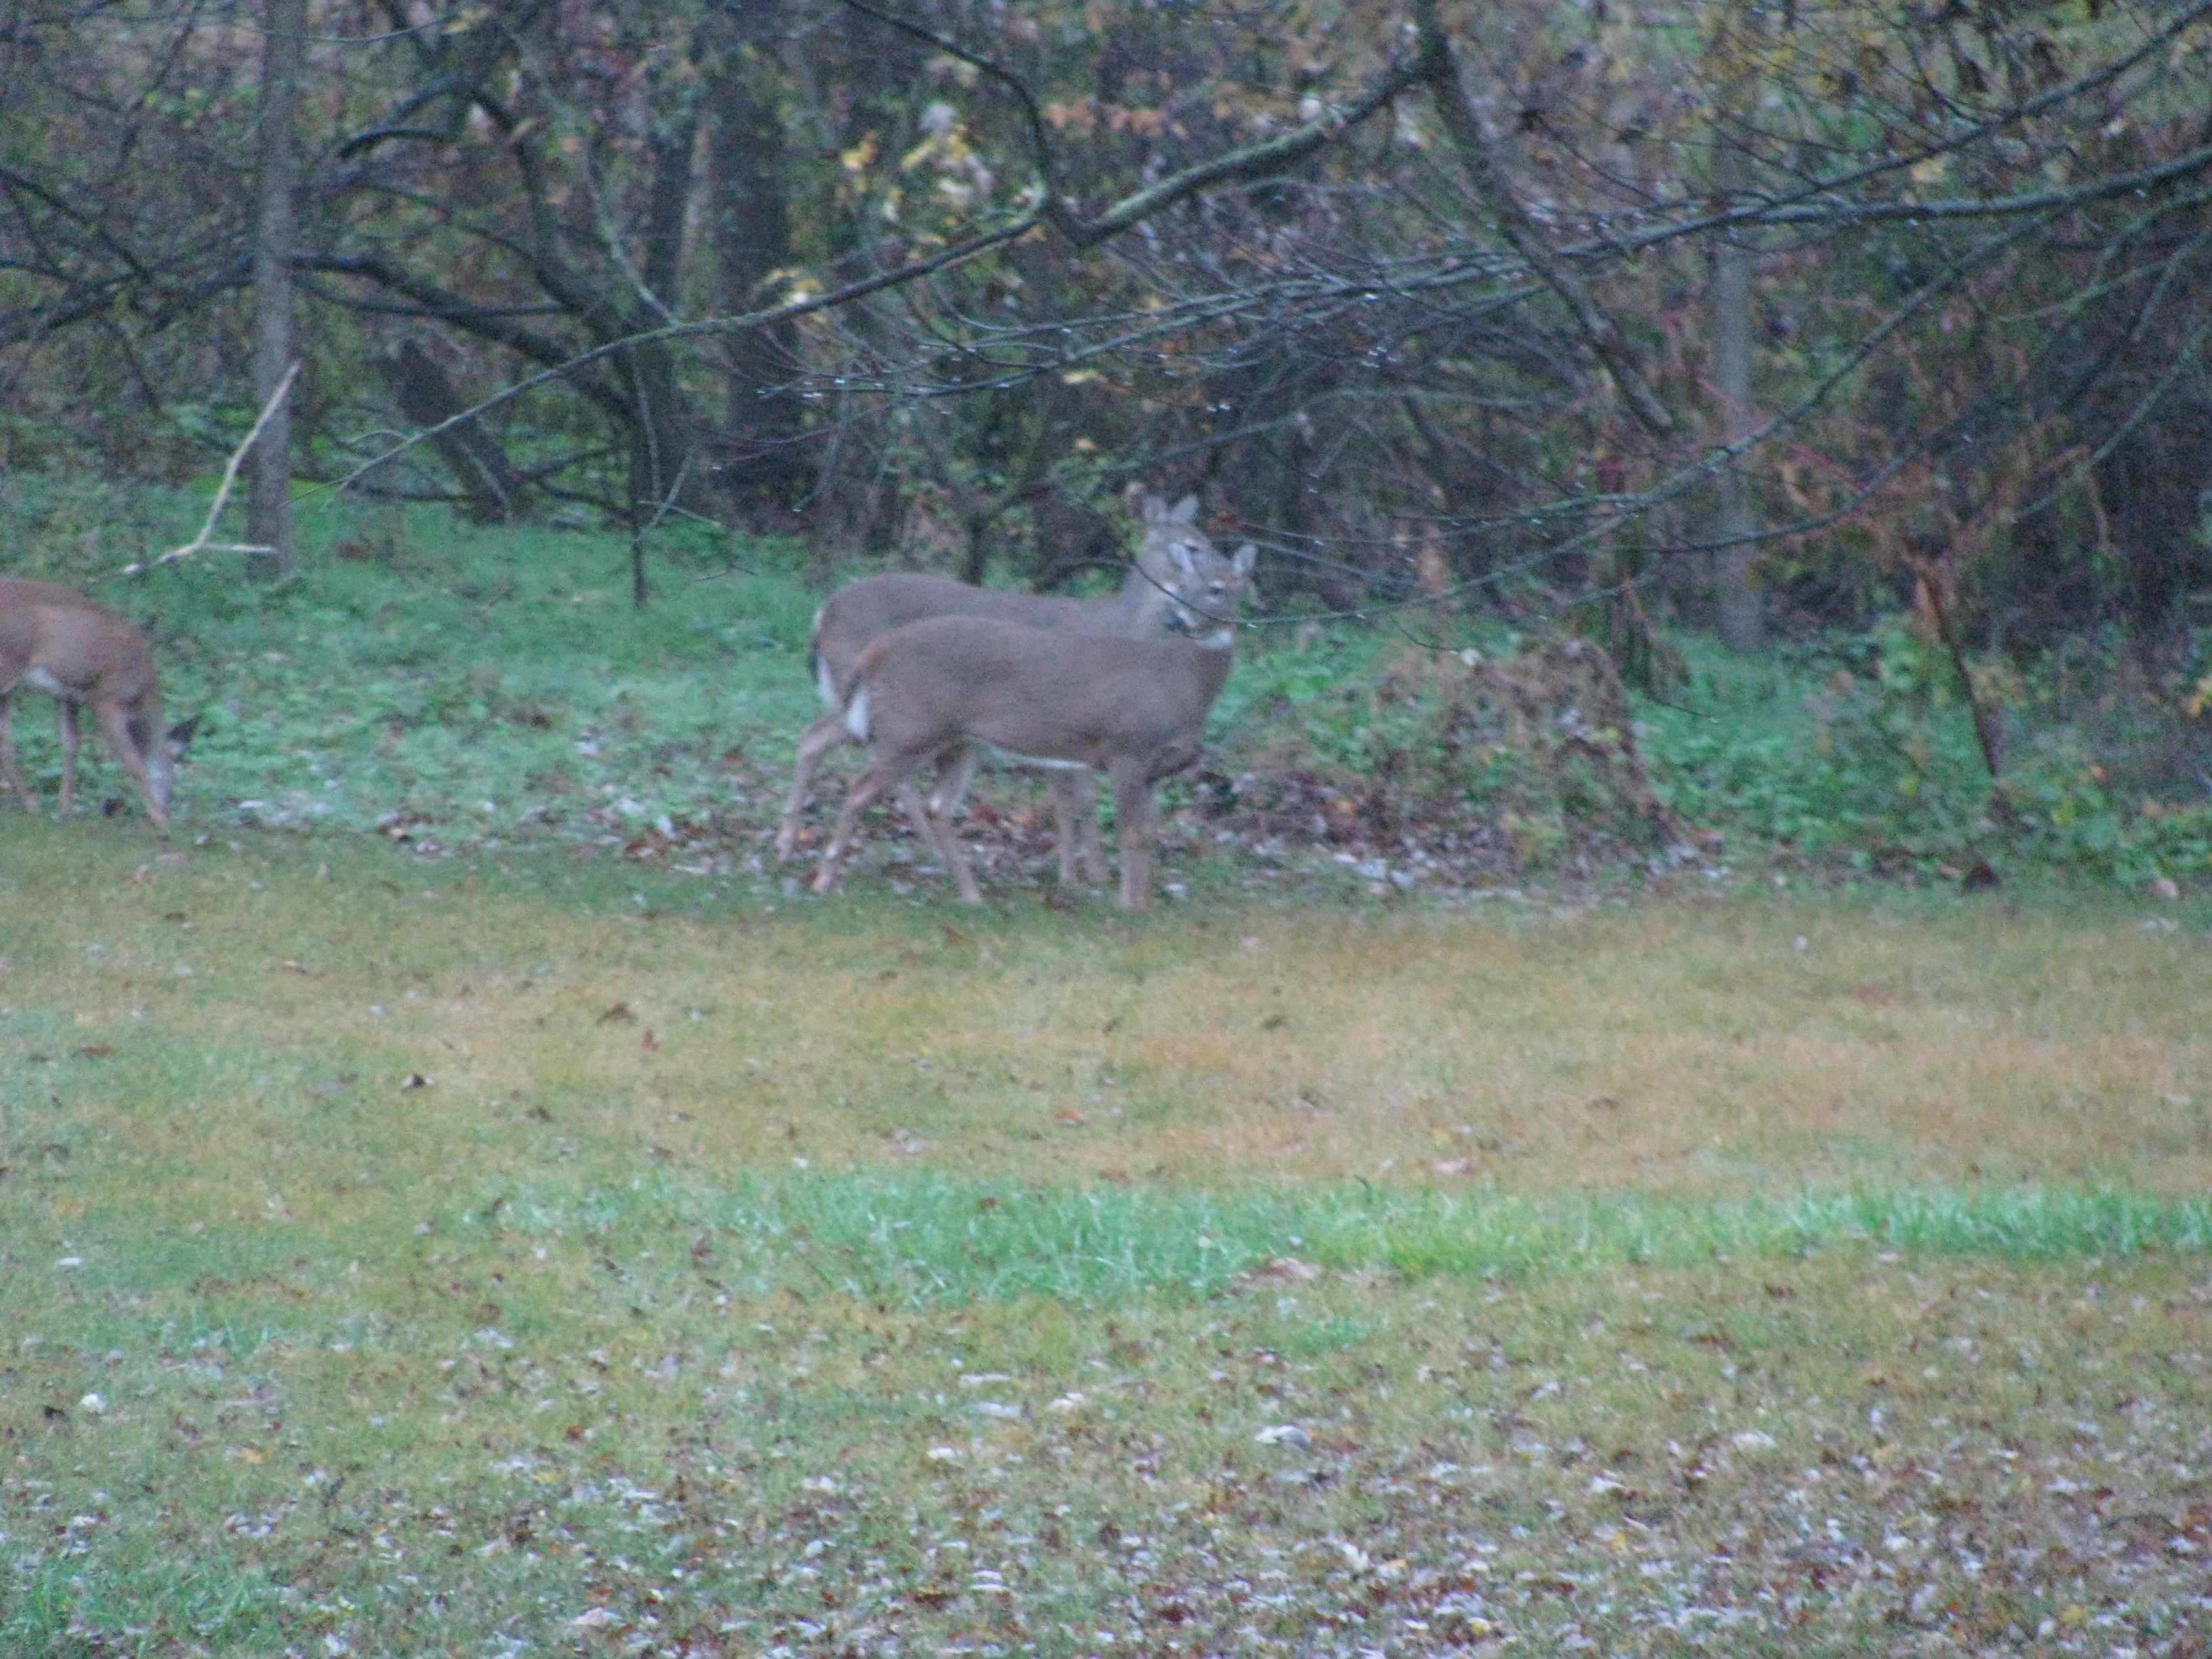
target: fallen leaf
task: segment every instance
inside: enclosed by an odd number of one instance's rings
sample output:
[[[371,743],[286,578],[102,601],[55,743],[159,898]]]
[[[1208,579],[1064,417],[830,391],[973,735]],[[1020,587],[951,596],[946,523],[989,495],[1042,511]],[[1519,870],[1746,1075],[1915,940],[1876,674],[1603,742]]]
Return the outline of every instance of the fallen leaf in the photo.
[[[1305,1263],[1291,1256],[1280,1256],[1272,1260],[1264,1267],[1253,1270],[1249,1276],[1254,1279],[1288,1282],[1310,1281],[1320,1277],[1323,1270],[1319,1266]]]
[[[304,975],[307,971],[299,961],[287,958],[280,963],[280,970]]]
[[[1083,1124],[1087,1121],[1083,1114],[1073,1108],[1063,1107],[1055,1113],[1056,1120],[1064,1125],[1075,1126]]]
[[[114,1052],[112,1045],[103,1043],[94,1043],[82,1046],[74,1051],[80,1057],[89,1059],[97,1059],[107,1057]]]
[[[645,1029],[639,1045],[641,1052],[647,1053],[656,1052],[659,1049],[660,1044],[653,1029],[648,1027]]]
[[[598,1018],[595,1023],[600,1024],[633,1023],[636,1018],[625,1001],[617,1000],[607,1007]]]
[[[424,1075],[418,1073],[410,1073],[398,1086],[401,1091],[428,1088],[430,1082]]]

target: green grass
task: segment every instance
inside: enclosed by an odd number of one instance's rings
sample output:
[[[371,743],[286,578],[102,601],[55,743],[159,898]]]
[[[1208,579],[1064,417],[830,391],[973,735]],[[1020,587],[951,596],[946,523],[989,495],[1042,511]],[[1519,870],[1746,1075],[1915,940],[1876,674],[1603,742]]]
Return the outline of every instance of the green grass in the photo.
[[[1996,1191],[1934,1188],[1798,1194],[1788,1200],[1697,1204],[1625,1194],[1586,1200],[1539,1199],[1495,1188],[1472,1193],[1362,1188],[1071,1188],[951,1179],[793,1175],[704,1187],[663,1178],[628,1188],[568,1189],[527,1182],[477,1197],[448,1226],[538,1234],[642,1237],[670,1218],[728,1238],[731,1265],[756,1295],[829,1289],[870,1302],[914,1309],[1041,1297],[1108,1306],[1130,1298],[1208,1299],[1285,1256],[1347,1272],[1385,1268],[1412,1281],[1436,1275],[1462,1279],[1647,1266],[1679,1269],[1730,1258],[1779,1262],[1818,1251],[1870,1246],[1931,1257],[1988,1258],[2012,1263],[2166,1251],[2212,1252],[2212,1201],[2037,1187]]]

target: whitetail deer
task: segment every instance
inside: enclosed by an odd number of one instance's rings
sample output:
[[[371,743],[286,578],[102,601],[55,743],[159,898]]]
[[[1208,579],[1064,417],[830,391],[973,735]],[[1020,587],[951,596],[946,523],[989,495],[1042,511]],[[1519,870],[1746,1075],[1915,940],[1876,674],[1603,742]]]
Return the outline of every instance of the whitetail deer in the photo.
[[[33,810],[33,799],[16,759],[9,726],[9,703],[15,692],[27,686],[58,699],[63,767],[59,811],[65,818],[70,811],[78,737],[76,710],[88,704],[114,757],[136,783],[155,823],[167,828],[175,759],[182,755],[197,720],[163,730],[157,678],[147,641],[134,623],[62,585],[21,578],[0,578],[0,771],[26,810]]]
[[[843,712],[855,665],[868,645],[893,629],[932,617],[965,616],[1079,635],[1156,638],[1194,620],[1190,600],[1229,566],[1196,525],[1197,497],[1189,495],[1171,507],[1159,496],[1146,495],[1141,501],[1145,538],[1123,587],[1111,599],[1085,599],[989,591],[932,574],[892,574],[861,579],[833,593],[815,616],[810,660],[828,714],[808,727],[799,739],[793,781],[775,846],[779,864],[793,855],[811,775],[829,750],[853,738]],[[1105,877],[1105,861],[1095,821],[1095,789],[1080,769],[1052,773],[1062,886]]]
[[[841,714],[852,737],[877,744],[873,761],[851,784],[813,886],[821,892],[832,887],[863,809],[895,788],[910,819],[937,847],[965,902],[981,902],[973,873],[948,821],[978,746],[988,745],[1030,763],[1105,771],[1112,787],[1121,844],[1121,903],[1132,909],[1149,904],[1154,786],[1196,759],[1205,720],[1231,667],[1237,613],[1249,588],[1255,550],[1249,544],[1200,582],[1196,558],[1185,548],[1173,555],[1206,632],[1198,638],[1125,638],[1067,635],[980,617],[939,617],[908,623],[881,636],[860,655]],[[938,787],[926,799],[909,777],[926,763],[937,768]]]

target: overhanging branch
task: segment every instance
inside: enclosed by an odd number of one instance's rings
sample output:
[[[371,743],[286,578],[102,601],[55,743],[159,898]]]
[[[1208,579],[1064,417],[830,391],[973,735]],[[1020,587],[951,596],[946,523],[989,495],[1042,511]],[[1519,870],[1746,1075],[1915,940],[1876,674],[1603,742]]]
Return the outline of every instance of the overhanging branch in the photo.
[[[1471,108],[1457,56],[1437,15],[1436,0],[1413,0],[1419,47],[1414,67],[1419,78],[1425,81],[1471,183],[1495,220],[1499,232],[1539,279],[1565,305],[1589,349],[1608,371],[1638,422],[1655,435],[1669,435],[1675,428],[1674,418],[1650,386],[1640,364],[1618,325],[1579,278],[1566,269],[1494,164],[1487,142]]]

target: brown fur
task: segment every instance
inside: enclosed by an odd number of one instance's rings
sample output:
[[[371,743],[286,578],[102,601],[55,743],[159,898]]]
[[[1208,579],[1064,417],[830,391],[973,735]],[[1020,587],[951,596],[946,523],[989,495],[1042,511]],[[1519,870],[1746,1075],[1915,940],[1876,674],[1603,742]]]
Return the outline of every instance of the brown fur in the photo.
[[[10,699],[27,684],[57,696],[64,762],[59,811],[66,818],[71,806],[77,737],[76,709],[88,704],[114,757],[136,783],[153,821],[166,828],[173,760],[190,737],[190,725],[163,732],[160,690],[149,647],[137,624],[64,586],[22,578],[0,578],[0,774],[27,811],[33,801],[15,756],[9,724]]]

